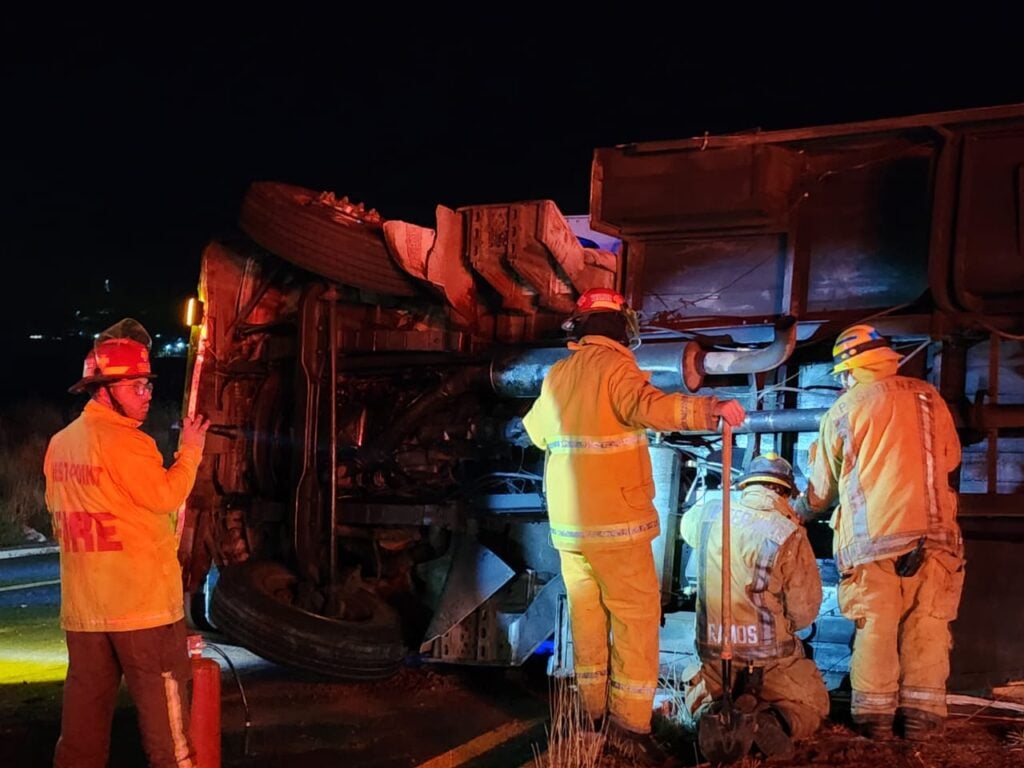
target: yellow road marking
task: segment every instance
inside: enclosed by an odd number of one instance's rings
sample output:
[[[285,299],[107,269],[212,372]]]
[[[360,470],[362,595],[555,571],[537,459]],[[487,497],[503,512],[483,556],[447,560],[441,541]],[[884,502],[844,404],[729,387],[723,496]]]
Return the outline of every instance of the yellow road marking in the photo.
[[[544,721],[544,717],[526,721],[515,721],[504,724],[492,731],[488,732],[425,762],[415,768],[456,768],[475,758],[488,752],[503,743],[529,730]]]

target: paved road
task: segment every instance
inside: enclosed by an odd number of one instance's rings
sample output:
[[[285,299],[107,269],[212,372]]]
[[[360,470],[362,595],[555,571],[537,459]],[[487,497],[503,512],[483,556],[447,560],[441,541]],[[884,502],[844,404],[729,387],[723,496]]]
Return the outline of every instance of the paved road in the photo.
[[[547,684],[541,659],[524,670],[476,670],[461,668],[408,667],[384,682],[352,684],[307,677],[265,661],[209,632],[207,655],[222,664],[222,768],[314,768],[353,764],[370,768],[517,768],[532,761],[533,748],[545,742],[544,726],[548,715]],[[26,768],[49,766],[59,729],[61,687],[66,668],[66,651],[59,625],[59,587],[57,554],[49,553],[19,558],[0,558],[0,764]],[[124,695],[115,715],[110,768],[130,768],[144,764],[132,707]]]
[[[14,608],[28,606],[58,606],[60,597],[59,566],[58,556],[54,551],[30,556],[0,558],[0,608]]]

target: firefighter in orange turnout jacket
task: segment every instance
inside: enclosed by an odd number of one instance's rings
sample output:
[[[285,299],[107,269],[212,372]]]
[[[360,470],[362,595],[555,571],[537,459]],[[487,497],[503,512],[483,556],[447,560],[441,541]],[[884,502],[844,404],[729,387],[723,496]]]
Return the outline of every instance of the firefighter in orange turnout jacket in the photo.
[[[183,598],[173,515],[191,490],[202,455],[207,425],[202,418],[184,420],[177,461],[167,470],[153,440],[139,429],[149,410],[152,389],[148,333],[135,321],[127,318],[101,334],[86,358],[83,377],[69,391],[92,394],[80,417],[51,438],[45,458],[46,498],[60,546],[61,588],[61,624],[66,633],[69,665],[64,687],[61,732],[53,762],[57,768],[101,768],[107,765],[113,712],[122,675],[137,710],[142,742],[150,767],[190,768],[196,764],[188,736],[188,687],[190,672],[183,615]]]
[[[897,375],[899,356],[871,325],[856,325],[843,332],[834,345],[834,370],[846,391],[822,418],[816,449],[812,454],[807,490],[795,507],[804,520],[824,512],[839,501],[831,520],[836,560],[841,576],[838,593],[841,611],[857,625],[850,669],[852,719],[871,738],[886,738],[896,729],[911,740],[925,740],[943,731],[951,638],[949,622],[956,618],[964,577],[963,545],[956,517],[957,499],[947,479],[960,462],[960,446],[951,414],[939,393],[925,381]]]
[[[523,421],[532,443],[546,451],[545,486],[552,542],[559,553],[568,598],[575,657],[575,672],[584,707],[595,722],[601,721],[607,711],[612,725],[638,738],[649,734],[659,661],[658,640],[661,602],[650,543],[659,533],[658,515],[653,504],[654,490],[646,430],[671,431],[687,428],[713,431],[720,416],[737,425],[746,415],[737,402],[665,393],[649,383],[630,350],[638,344],[636,317],[619,294],[607,289],[590,289],[580,297],[574,314],[563,326],[576,340],[568,343],[573,354],[553,365],[543,383],[540,395]]]
[[[742,494],[731,505],[732,641],[738,679],[731,681],[738,706],[754,716],[754,742],[768,757],[784,757],[792,752],[792,739],[806,738],[815,732],[830,709],[827,690],[814,662],[805,657],[802,644],[794,633],[810,625],[819,612],[822,596],[820,574],[808,537],[788,502],[796,492],[792,467],[785,459],[770,453],[755,458],[737,484]],[[696,610],[696,643],[701,665],[684,673],[687,709],[697,721],[722,694],[722,502],[717,500],[690,509],[683,517],[680,534],[693,548],[698,570],[698,594]]]

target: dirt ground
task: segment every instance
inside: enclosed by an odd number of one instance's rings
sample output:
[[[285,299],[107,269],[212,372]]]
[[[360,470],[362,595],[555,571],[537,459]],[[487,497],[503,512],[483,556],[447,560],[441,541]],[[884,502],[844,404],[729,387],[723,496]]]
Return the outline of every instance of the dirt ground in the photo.
[[[240,666],[239,675],[245,694],[244,706],[237,684],[227,671],[222,678],[223,768],[316,768],[339,765],[396,768],[627,768],[633,761],[607,753],[596,762],[554,763],[545,752],[550,725],[550,684],[539,670],[516,672],[481,670],[475,674],[432,667],[409,667],[387,681],[361,684],[341,683],[299,677],[281,668],[259,661]],[[1024,767],[1024,719],[1004,710],[963,707],[949,718],[947,734],[923,745],[899,740],[872,742],[857,736],[844,724],[844,703],[837,697],[833,717],[814,738],[799,744],[795,758],[781,762],[750,756],[738,766],[837,766],[843,768],[970,768]],[[31,768],[49,766],[59,729],[61,683],[0,687],[0,766]],[[144,764],[130,702],[125,695],[115,717],[110,768],[134,768]],[[658,733],[669,738],[680,767],[702,765],[691,734],[677,726],[663,724]],[[513,735],[474,751],[470,746],[501,732]]]
[[[914,743],[895,738],[885,742],[875,742],[858,736],[845,725],[828,722],[815,737],[798,744],[796,756],[788,760],[766,760],[753,755],[739,764],[745,768],[756,766],[840,766],[844,768],[966,768],[973,766],[988,768],[1019,768],[1024,765],[1024,721],[1013,723],[980,719],[969,720],[965,717],[952,717],[945,736],[928,743]],[[687,763],[694,764],[692,755]]]
[[[818,766],[835,766],[839,768],[986,768],[1021,768],[1024,764],[1024,721],[999,721],[954,716],[950,719],[945,736],[928,743],[912,743],[896,738],[882,742],[874,742],[858,736],[845,725],[828,722],[815,737],[798,744],[795,756],[789,760],[768,759],[754,753],[734,765],[738,768],[760,768]],[[710,766],[700,756],[695,743],[687,738],[676,741],[671,766]],[[605,753],[597,763],[581,762],[578,768],[632,768],[634,761],[613,753]],[[536,768],[559,768],[558,764],[546,762],[542,756]]]
[[[1021,768],[1024,764],[1024,718],[1021,714],[972,704],[951,706],[945,734],[925,743],[915,743],[896,737],[883,741],[873,741],[860,736],[851,729],[848,714],[848,699],[840,692],[833,692],[833,706],[831,716],[814,737],[797,743],[794,757],[786,760],[772,759],[753,754],[737,765],[747,768],[758,766],[839,766],[843,768],[968,768],[972,766],[987,768]],[[673,753],[682,765],[708,765],[701,760],[692,733],[680,730],[671,743]],[[611,761],[607,768],[618,768],[629,763]],[[665,732],[672,738],[670,727]]]
[[[986,768],[1007,768],[1024,766],[1024,721],[1009,722],[997,720],[953,716],[948,722],[946,735],[931,742],[915,743],[898,739],[882,742],[873,742],[857,736],[844,725],[829,724],[813,739],[799,746],[798,753],[794,760],[770,763],[773,765],[799,766],[832,765],[847,768],[879,768],[891,766],[912,766],[918,768],[967,768],[971,766],[982,766]]]

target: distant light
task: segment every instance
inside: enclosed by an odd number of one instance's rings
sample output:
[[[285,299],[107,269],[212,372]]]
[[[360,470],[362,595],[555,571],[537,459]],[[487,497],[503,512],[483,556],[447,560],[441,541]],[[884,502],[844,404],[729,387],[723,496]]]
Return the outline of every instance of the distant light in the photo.
[[[98,339],[100,335],[99,333],[94,333],[93,336],[94,339]]]
[[[40,340],[44,339],[44,335],[42,334],[30,334],[28,338],[34,340]]]
[[[154,336],[156,338],[161,338],[161,334],[159,333],[155,333]]]
[[[179,337],[178,339],[164,343],[159,346],[158,357],[184,357],[187,350],[187,342]]]
[[[104,280],[104,288],[107,293],[111,292],[110,278],[108,278]]]

